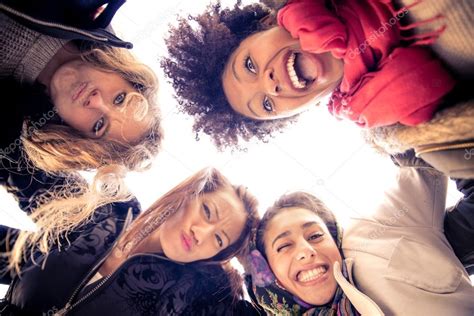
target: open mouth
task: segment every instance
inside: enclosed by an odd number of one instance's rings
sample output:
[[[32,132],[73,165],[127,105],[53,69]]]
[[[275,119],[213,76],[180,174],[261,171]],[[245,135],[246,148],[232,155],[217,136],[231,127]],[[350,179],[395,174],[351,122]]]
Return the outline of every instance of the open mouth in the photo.
[[[286,65],[287,70],[289,78],[293,88],[298,89],[305,89],[316,80],[317,76],[317,71],[314,67],[310,67],[312,63],[311,62],[308,57],[303,55],[303,53],[293,52],[289,56]]]
[[[307,270],[303,270],[299,272],[296,276],[297,281],[304,283],[306,283],[319,280],[326,274],[328,270],[328,266],[326,265],[322,265],[315,268]]]

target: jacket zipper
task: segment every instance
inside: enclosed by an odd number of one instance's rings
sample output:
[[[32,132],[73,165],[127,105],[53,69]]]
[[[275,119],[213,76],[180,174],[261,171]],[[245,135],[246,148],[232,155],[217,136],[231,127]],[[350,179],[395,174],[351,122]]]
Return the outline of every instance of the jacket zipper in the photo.
[[[129,207],[128,211],[123,228],[116,240],[110,249],[105,255],[88,273],[84,279],[80,282],[78,287],[74,291],[65,306],[57,312],[56,311],[55,315],[65,315],[73,308],[83,301],[84,299],[89,297],[94,292],[98,290],[113,274],[113,273],[107,276],[95,287],[89,292],[85,295],[77,302],[73,304],[73,301],[86,282],[88,281],[94,272],[96,272],[97,268],[105,261],[108,256],[113,250],[128,226],[130,224],[132,216],[132,211]]]
[[[95,40],[104,42],[108,42],[109,39],[106,37],[102,37],[94,35],[90,33],[77,28],[66,26],[58,23],[42,21],[15,10],[3,4],[0,4],[0,8],[10,13],[27,20],[34,23],[44,26],[46,26],[61,29],[66,31],[70,31],[78,33],[91,38]]]

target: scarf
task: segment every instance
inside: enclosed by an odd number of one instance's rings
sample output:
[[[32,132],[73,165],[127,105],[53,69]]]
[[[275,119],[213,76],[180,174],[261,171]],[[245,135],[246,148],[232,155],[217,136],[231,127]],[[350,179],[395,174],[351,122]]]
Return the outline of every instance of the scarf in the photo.
[[[247,288],[253,292],[250,294],[265,311],[271,315],[287,315],[316,316],[330,316],[334,315],[343,316],[355,316],[359,314],[339,286],[337,288],[333,300],[329,303],[323,306],[314,306],[303,301],[286,290],[278,281],[271,269],[266,259],[256,247],[256,235],[254,232],[251,239],[249,256],[247,261],[250,277],[246,278]],[[336,231],[329,230],[342,255],[342,231],[336,222]],[[348,280],[348,273],[346,265],[343,259],[342,264],[342,274]]]
[[[422,0],[417,0],[411,5],[395,12],[390,0],[342,1],[306,0],[293,0],[278,12],[278,23],[292,34],[293,38],[298,38],[302,50],[316,54],[330,52],[335,57],[344,61],[344,73],[340,85],[333,93],[328,105],[330,113],[339,119],[344,118],[352,120],[360,126],[369,128],[390,125],[397,123],[413,126],[430,120],[443,98],[455,86],[455,81],[437,58],[433,56],[428,48],[419,46],[433,43],[438,35],[443,31],[443,27],[431,33],[405,37],[401,35],[401,31],[412,29],[421,24],[432,21],[442,17],[438,16],[432,19],[405,26],[399,25],[399,20],[408,15],[408,9]],[[401,46],[409,41],[411,45]],[[327,1],[332,7],[328,8]]]

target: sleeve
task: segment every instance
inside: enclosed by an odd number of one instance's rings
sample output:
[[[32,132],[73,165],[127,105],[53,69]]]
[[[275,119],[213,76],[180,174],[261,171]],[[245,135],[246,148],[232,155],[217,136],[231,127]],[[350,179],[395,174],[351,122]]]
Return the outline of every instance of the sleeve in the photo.
[[[18,234],[20,230],[0,225],[0,284],[11,284],[12,278],[7,268],[8,264],[8,258],[5,253],[12,248]]]
[[[474,179],[457,179],[456,183],[458,190],[463,193],[463,196],[454,207],[451,208],[447,211],[444,224],[445,232],[447,238],[453,248],[454,252],[467,269],[470,274],[474,274],[474,190]]]
[[[384,198],[373,214],[372,218],[384,225],[391,226],[416,227],[428,227],[443,231],[447,190],[447,177],[431,167],[420,159],[415,158],[412,150],[410,152],[399,155],[393,158],[400,167],[398,170],[395,180],[390,189],[386,190]]]

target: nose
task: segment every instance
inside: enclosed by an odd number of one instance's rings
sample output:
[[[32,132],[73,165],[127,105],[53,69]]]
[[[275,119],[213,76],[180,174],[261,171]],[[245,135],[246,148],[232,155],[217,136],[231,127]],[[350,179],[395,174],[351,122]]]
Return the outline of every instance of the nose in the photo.
[[[263,75],[264,77],[264,84],[265,92],[270,95],[275,96],[276,96],[280,93],[281,89],[279,82],[275,75],[275,73],[273,69],[270,68],[265,70]]]
[[[208,223],[200,223],[192,226],[191,227],[191,231],[195,240],[197,245],[201,245],[202,244],[211,236],[212,236],[214,229],[213,225],[212,225]]]
[[[315,249],[309,244],[305,241],[302,241],[298,246],[295,258],[296,258],[297,261],[305,261],[313,258],[317,253]]]
[[[100,92],[96,90],[95,90],[90,93],[83,106],[90,109],[94,109],[99,110],[104,113],[107,112],[108,109],[104,102],[103,98]]]

